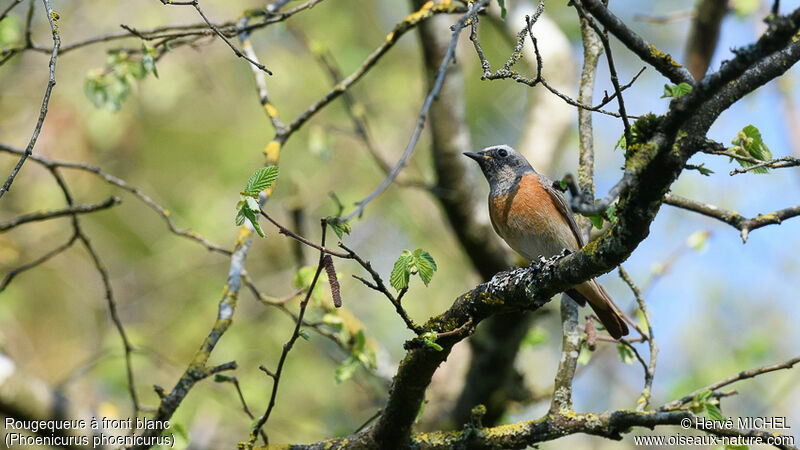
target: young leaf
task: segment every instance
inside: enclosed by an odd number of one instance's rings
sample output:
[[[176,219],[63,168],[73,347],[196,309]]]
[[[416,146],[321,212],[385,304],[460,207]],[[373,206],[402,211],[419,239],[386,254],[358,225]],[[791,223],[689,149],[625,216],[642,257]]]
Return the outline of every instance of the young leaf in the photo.
[[[675,98],[679,98],[692,91],[692,86],[687,83],[683,82],[675,85],[664,84],[664,93],[661,98],[667,98],[671,97]]]
[[[265,236],[259,224],[258,219],[254,212],[246,207],[241,209],[245,217],[249,220],[260,237],[265,237]]]
[[[583,343],[580,350],[579,355],[576,362],[583,365],[587,365],[591,358],[592,354],[592,353],[588,348],[588,346],[584,343]]]
[[[430,347],[437,351],[442,351],[443,349],[440,345],[435,342],[438,337],[437,332],[430,332],[424,333],[421,337],[426,346]]]
[[[432,256],[428,252],[419,248],[414,251],[413,255],[414,261],[421,279],[427,287],[430,282],[434,273],[437,269],[437,266]]]
[[[390,276],[390,284],[398,291],[408,287],[410,274],[408,260],[411,256],[406,254],[405,250],[395,263]]]
[[[236,227],[237,226],[241,226],[243,225],[245,220],[245,216],[244,211],[242,207],[238,210],[235,220]]]
[[[249,179],[245,188],[243,195],[249,196],[256,195],[271,186],[278,176],[279,168],[273,165],[273,166],[262,167],[255,171],[253,175]]]
[[[505,4],[505,0],[498,0],[498,3],[501,9],[501,17],[504,21],[505,19],[507,14],[507,10]]]
[[[709,418],[716,421],[724,421],[726,418],[722,413],[718,407],[710,403],[705,403],[704,406],[705,411],[705,415]]]
[[[308,332],[304,330],[300,330],[298,334],[299,334],[300,338],[301,336],[304,340],[308,341],[310,338],[310,336]]]
[[[766,161],[772,159],[772,153],[763,141],[760,131],[754,125],[748,125],[740,131],[732,141],[733,147],[728,150],[742,156],[748,156],[762,161]],[[769,170],[765,167],[760,167],[752,170],[753,173],[766,174]],[[737,159],[740,165],[745,168],[755,165],[748,161],[744,161]]]
[[[341,241],[343,234],[350,234],[351,230],[349,223],[342,221],[337,218],[329,217],[325,219],[327,223],[335,233]]]
[[[620,359],[626,364],[632,364],[635,360],[635,356],[632,350],[626,345],[618,344],[617,348]]]
[[[598,215],[594,215],[588,216],[588,217],[594,226],[598,229],[602,229],[603,225],[603,218],[601,215],[597,214]]]
[[[223,374],[217,373],[214,378],[214,382],[220,383],[225,382],[230,382],[232,379],[232,377]]]
[[[613,150],[615,150],[618,148],[625,150],[627,149],[626,138],[624,133],[620,138],[615,145]]]
[[[340,363],[337,367],[335,373],[335,380],[337,384],[341,383],[347,380],[352,377],[359,364],[359,360],[351,356]]]
[[[616,220],[616,214],[615,216],[616,209],[616,205],[611,205],[605,210],[606,215],[611,222],[612,220],[612,222]]]

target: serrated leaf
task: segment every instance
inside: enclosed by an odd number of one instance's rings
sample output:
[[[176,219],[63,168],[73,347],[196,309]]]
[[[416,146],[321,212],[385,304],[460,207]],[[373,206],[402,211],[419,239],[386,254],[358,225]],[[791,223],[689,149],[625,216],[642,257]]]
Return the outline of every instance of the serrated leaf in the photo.
[[[425,251],[420,248],[415,250],[413,254],[414,261],[420,277],[425,285],[428,286],[435,272],[438,268],[432,256],[426,251]]]
[[[400,256],[394,265],[390,277],[390,284],[398,291],[408,287],[410,272],[408,266],[408,262],[409,256],[404,253],[404,254]]]
[[[244,195],[256,195],[271,186],[277,178],[279,170],[277,166],[271,165],[273,166],[262,167],[255,171],[248,181],[244,191]]]
[[[710,403],[704,403],[704,411],[708,418],[718,421],[724,421],[726,418],[722,413],[718,407]]]
[[[245,216],[243,209],[239,209],[235,218],[235,222],[236,226],[242,226],[244,223],[246,217]]]
[[[732,141],[733,147],[728,151],[743,156],[749,156],[764,162],[772,159],[772,153],[763,141],[760,131],[754,125],[748,125],[742,129]],[[768,174],[768,168],[764,167],[760,167],[750,171],[754,173],[763,174]],[[740,159],[735,159],[740,165],[745,168],[756,165],[748,161],[744,161]]]
[[[330,218],[330,217],[326,219],[328,224],[332,229],[341,241],[343,234],[350,234],[351,230],[349,223],[342,221],[337,218]]]
[[[250,222],[255,230],[259,235],[262,239],[265,236],[259,224],[257,217],[253,211],[245,207],[240,210],[243,214]]]
[[[632,350],[626,345],[622,344],[617,345],[618,354],[622,362],[626,364],[633,364],[635,360],[635,356]]]

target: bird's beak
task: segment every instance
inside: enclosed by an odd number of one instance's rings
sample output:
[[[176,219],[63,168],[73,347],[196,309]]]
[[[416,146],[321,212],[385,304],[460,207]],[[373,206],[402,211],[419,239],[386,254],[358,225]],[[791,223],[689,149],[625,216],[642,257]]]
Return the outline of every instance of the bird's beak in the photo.
[[[476,161],[480,164],[489,159],[490,159],[490,157],[484,154],[472,152],[464,152],[463,154],[468,157]]]

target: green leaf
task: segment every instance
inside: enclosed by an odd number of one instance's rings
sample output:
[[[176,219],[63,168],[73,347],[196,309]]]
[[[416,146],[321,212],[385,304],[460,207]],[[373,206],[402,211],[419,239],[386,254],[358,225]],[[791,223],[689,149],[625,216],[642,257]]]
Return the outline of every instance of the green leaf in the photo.
[[[706,402],[710,398],[712,394],[712,390],[704,390],[696,395],[695,397],[695,401],[702,404]]]
[[[424,412],[426,404],[428,403],[428,399],[423,399],[423,402],[422,402],[418,411],[415,417],[414,423],[416,424],[422,416]]]
[[[705,411],[704,412],[707,417],[713,420],[720,421],[724,421],[726,418],[722,413],[718,407],[710,403],[705,403],[704,406]]]
[[[683,82],[675,85],[664,84],[664,93],[661,98],[667,98],[671,97],[675,98],[679,98],[692,91],[692,86],[687,83]]]
[[[235,222],[236,226],[242,226],[244,223],[246,217],[245,216],[244,211],[240,206],[240,208],[237,212],[236,219],[235,217]]]
[[[626,138],[624,132],[623,134],[620,138],[615,145],[613,150],[615,150],[618,148],[625,150],[627,149]]]
[[[398,291],[408,287],[410,272],[408,266],[408,259],[412,256],[407,254],[408,250],[405,250],[394,264],[390,277],[390,284]]]
[[[742,129],[732,141],[733,147],[728,151],[742,156],[748,156],[762,161],[766,161],[772,159],[772,153],[763,141],[760,131],[754,125],[748,125]],[[767,167],[760,167],[750,172],[764,174],[768,173]],[[735,159],[743,167],[750,167],[754,165],[752,162]]]
[[[243,215],[249,220],[260,237],[265,237],[265,236],[259,224],[258,219],[254,212],[246,207],[239,210],[242,211]]]
[[[362,328],[361,330],[360,328],[354,337],[354,341],[353,350],[354,353],[362,351],[365,347],[366,343],[366,338]]]
[[[257,200],[251,196],[247,196],[246,198],[245,196],[244,202],[247,208],[255,214],[260,212],[259,204]]]
[[[301,336],[304,340],[308,341],[310,340],[310,336],[308,332],[305,330],[300,330],[298,334],[299,334],[300,338]]]
[[[714,173],[714,171],[705,167],[703,162],[695,168],[702,174],[700,175],[709,176]]]
[[[602,229],[603,225],[603,218],[601,215],[597,214],[598,215],[594,215],[588,216],[588,217],[594,226],[598,229]]]
[[[146,41],[142,41],[142,49],[143,53],[142,60],[142,66],[143,70],[147,73],[152,73],[157,78],[159,77],[157,69],[155,63],[155,57],[158,55],[155,49],[149,46]]]
[[[327,223],[332,229],[341,241],[343,234],[350,234],[351,230],[349,223],[337,218],[328,217],[326,220]]]
[[[616,216],[615,214],[616,210],[616,206],[617,205],[613,204],[606,209],[605,213],[608,218],[612,222],[616,220]]]
[[[426,346],[430,347],[437,351],[441,351],[444,349],[440,345],[435,342],[438,337],[438,333],[431,331],[430,332],[424,333],[421,337]]]
[[[588,348],[588,347],[584,341],[581,347],[578,358],[577,358],[576,362],[583,365],[587,365],[590,360],[592,356],[592,352]]]
[[[507,10],[505,4],[505,0],[498,0],[498,3],[501,9],[501,17],[504,21],[505,19],[507,14]]]
[[[635,360],[635,356],[631,348],[626,345],[622,344],[617,345],[618,354],[621,360],[626,364],[632,364]]]
[[[428,286],[435,272],[438,268],[432,256],[427,252],[418,247],[413,254],[414,261],[420,277],[425,285]]]
[[[562,191],[566,191],[568,188],[567,182],[562,179],[562,180],[559,181],[559,185]]]
[[[277,166],[271,165],[273,166],[262,167],[255,171],[248,181],[243,194],[246,195],[256,195],[271,186],[276,179],[277,179],[279,170]]]
[[[214,378],[214,382],[220,383],[225,382],[230,382],[232,379],[232,377],[223,374],[217,373]]]
[[[340,363],[337,367],[335,373],[335,380],[337,384],[341,383],[351,378],[355,372],[358,367],[359,363],[358,359],[352,356],[350,356]]]

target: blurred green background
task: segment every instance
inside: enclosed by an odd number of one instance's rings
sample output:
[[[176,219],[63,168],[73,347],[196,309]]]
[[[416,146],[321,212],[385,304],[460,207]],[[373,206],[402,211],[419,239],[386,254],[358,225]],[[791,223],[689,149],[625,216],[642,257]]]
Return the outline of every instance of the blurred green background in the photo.
[[[138,38],[86,47],[59,57],[51,107],[35,152],[52,158],[90,163],[137,186],[168,210],[179,227],[189,227],[216,244],[231,248],[237,233],[234,207],[247,177],[263,163],[262,150],[273,134],[257,98],[250,67],[218,39],[176,49],[157,62],[159,76],[141,79],[118,112],[95,107],[83,93],[87,72],[104,66],[109,48],[141,46]],[[798,353],[800,219],[754,231],[743,246],[736,229],[665,205],[645,241],[625,265],[647,295],[660,352],[653,401],[656,406],[747,368],[783,361]],[[82,171],[64,171],[77,202],[89,203],[120,194],[121,206],[82,217],[83,226],[108,268],[123,323],[138,351],[133,355],[137,387],[144,405],[157,406],[153,383],[171,389],[214,322],[230,259],[170,233],[161,218],[137,199]],[[18,276],[0,296],[0,347],[21,369],[54,385],[64,382],[66,396],[102,415],[128,417],[130,408],[119,336],[108,318],[101,281],[86,252],[77,245],[42,266]],[[344,242],[369,259],[386,279],[401,250],[422,247],[432,254],[440,267],[429,288],[414,278],[404,305],[418,322],[445,310],[456,296],[479,283],[434,199],[424,191],[394,185],[369,206]],[[341,100],[336,100],[291,138],[280,157],[281,175],[267,209],[281,224],[292,225],[289,209],[301,206],[307,236],[318,240],[317,219],[337,212],[328,192],[335,192],[348,211],[383,179],[383,174],[355,136]],[[351,433],[384,404],[383,386],[361,368],[345,383],[334,382],[335,369],[348,354],[313,332],[309,341],[300,340],[290,355],[276,409],[267,429],[273,443],[305,442]],[[426,92],[417,33],[409,32],[351,91],[365,110],[380,152],[393,163],[405,148]],[[329,49],[345,73],[352,72],[410,10],[405,2],[353,0],[346,2],[327,1],[289,20],[316,45]],[[237,376],[250,407],[258,416],[266,405],[272,383],[257,367],[274,367],[294,324],[286,314],[258,303],[243,288],[233,324],[212,355],[211,363],[238,362]],[[795,204],[800,200],[800,170],[787,168],[765,175],[726,175],[735,167],[724,158],[701,155],[692,160],[716,171],[711,177],[685,172],[672,191],[752,216]],[[283,23],[253,33],[252,42],[262,62],[275,73],[268,80],[269,96],[287,121],[331,89],[323,69]],[[479,64],[464,34],[456,61],[465,73],[468,116],[474,146],[517,142],[523,126],[528,87],[508,81],[481,82]],[[231,385],[205,380],[194,388],[172,420],[187,429],[192,444],[180,438],[179,447],[230,448],[248,435],[250,424]],[[775,157],[789,155],[800,143],[792,141],[787,110],[798,103],[797,69],[748,97],[723,114],[708,136],[726,144],[748,123],[758,126]],[[199,21],[194,9],[115,1],[93,3],[54,1],[65,44],[131,25],[139,29]],[[35,122],[47,77],[48,55],[26,52],[0,67],[0,141],[24,148]],[[634,407],[642,385],[641,366],[622,364],[613,345],[602,344],[576,379],[576,411]],[[365,275],[357,264],[338,262],[345,306],[364,324],[366,337],[379,346],[379,365],[391,367],[404,355],[402,343],[412,336],[385,298],[361,285],[350,274]],[[800,395],[797,372],[779,372],[735,385],[741,394],[722,400],[726,416],[787,416],[794,436],[800,436]],[[297,264],[291,253],[292,243],[264,222],[267,238],[255,240],[247,260],[247,271],[264,293],[279,297],[292,293]],[[694,2],[613,1],[610,6],[633,28],[680,60],[689,20],[657,25],[634,19],[637,14],[654,15],[690,10]],[[69,218],[22,226],[0,236],[0,274],[33,259],[70,237]],[[557,302],[552,302],[517,360],[528,387],[550,386],[560,352]],[[0,222],[31,211],[63,207],[63,196],[47,171],[29,160],[0,206]],[[725,21],[712,70],[731,55],[729,48],[752,42],[759,33],[766,3],[740,1]],[[602,196],[619,178],[624,154],[611,150],[622,131],[620,122],[595,114],[598,196]],[[633,114],[664,112],[663,79],[649,68],[625,97]],[[569,37],[577,62],[581,46],[574,12],[562,2],[548,2],[547,13]],[[261,2],[203,2],[206,13],[215,21],[230,20]],[[481,26],[481,40],[497,66],[510,51],[507,40],[489,24]],[[428,137],[424,135],[405,173],[433,181]],[[574,126],[552,179],[577,170],[577,140]],[[621,307],[630,311],[635,300],[614,272],[600,279]],[[541,447],[615,447],[631,445],[575,435]],[[626,83],[643,65],[617,45],[615,58]],[[508,421],[539,417],[550,405],[542,403],[512,407]],[[49,30],[38,3],[33,37],[41,45],[50,45]],[[22,23],[26,6],[19,6],[0,25],[10,36]],[[605,63],[601,59],[596,98],[610,88]],[[0,173],[8,174],[18,159],[0,153]],[[690,234],[709,232],[700,249],[686,246]],[[424,414],[442,414],[446,406],[431,403]],[[321,318],[323,309],[312,304],[310,317]],[[313,264],[317,256],[306,250],[307,264]],[[781,2],[784,9],[797,7],[797,2]]]

